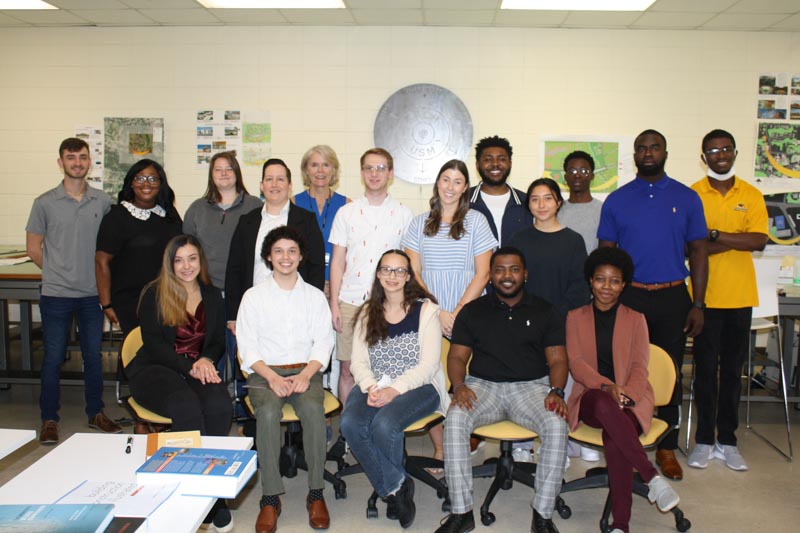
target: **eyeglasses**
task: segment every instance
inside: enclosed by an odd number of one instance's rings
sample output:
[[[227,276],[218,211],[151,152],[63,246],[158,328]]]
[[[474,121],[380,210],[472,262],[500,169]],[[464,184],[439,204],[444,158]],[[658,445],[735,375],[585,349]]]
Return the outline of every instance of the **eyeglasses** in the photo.
[[[367,165],[361,166],[361,170],[366,173],[371,173],[375,172],[381,174],[389,170],[386,165],[381,164],[376,166]]]
[[[721,153],[728,153],[735,152],[735,148],[732,146],[725,146],[721,148],[710,148],[703,151],[707,155],[715,155]]]
[[[133,181],[138,184],[142,184],[146,183],[153,184],[160,183],[161,181],[160,177],[155,175],[147,176],[138,175],[134,177]]]
[[[393,273],[398,276],[402,276],[406,275],[409,271],[405,268],[401,267],[394,268],[386,266],[381,266],[379,269],[380,274],[385,277],[391,277]]]
[[[571,168],[566,171],[567,174],[574,177],[579,175],[585,177],[589,176],[592,172],[590,169],[584,168]]]

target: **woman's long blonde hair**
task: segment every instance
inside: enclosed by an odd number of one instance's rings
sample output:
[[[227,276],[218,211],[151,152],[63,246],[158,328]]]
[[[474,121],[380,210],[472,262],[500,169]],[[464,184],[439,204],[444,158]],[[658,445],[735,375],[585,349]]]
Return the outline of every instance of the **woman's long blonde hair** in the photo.
[[[186,305],[188,294],[182,282],[174,273],[174,262],[178,249],[187,245],[191,245],[197,248],[200,261],[200,272],[197,280],[204,285],[210,285],[210,278],[208,272],[207,261],[200,243],[193,235],[179,235],[169,241],[164,251],[161,270],[158,277],[146,285],[142,291],[142,295],[153,286],[156,293],[157,311],[161,322],[167,326],[177,327],[188,324]]]

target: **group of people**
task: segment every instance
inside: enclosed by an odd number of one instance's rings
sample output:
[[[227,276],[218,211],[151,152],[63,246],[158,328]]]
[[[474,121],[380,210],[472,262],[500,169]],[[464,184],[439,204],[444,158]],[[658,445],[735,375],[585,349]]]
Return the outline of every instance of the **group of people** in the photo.
[[[690,189],[666,175],[666,138],[655,130],[645,130],[633,142],[637,177],[601,202],[590,195],[595,162],[587,152],[572,152],[563,163],[569,198],[551,178],[535,179],[524,193],[507,184],[512,165],[512,145],[500,136],[485,137],[476,146],[476,168],[481,181],[471,188],[467,165],[455,159],[444,164],[436,177],[429,211],[416,216],[388,193],[394,170],[391,154],[380,148],[368,149],[359,160],[365,195],[352,201],[334,191],[341,168],[330,146],[313,146],[301,159],[304,192],[291,197],[291,170],[280,158],[263,164],[260,188],[264,202],[248,194],[234,153],[222,152],[210,159],[207,193],[191,205],[181,222],[163,167],[151,160],[138,161],[127,174],[117,203],[85,182],[91,164],[87,145],[79,139],[66,139],[58,151],[63,183],[36,199],[26,228],[28,253],[43,270],[41,305],[45,352],[42,370],[42,444],[58,442],[58,378],[73,314],[80,328],[89,426],[115,433],[122,428],[103,414],[100,345],[103,315],[127,333],[140,325],[144,345],[126,371],[133,396],[144,406],[172,419],[174,430],[198,429],[206,435],[228,435],[232,415],[230,398],[216,367],[225,354],[238,354],[256,419],[262,494],[256,532],[276,531],[284,489],[279,468],[281,407],[290,402],[301,420],[309,490],[306,502],[311,528],[325,529],[331,523],[323,495],[326,440],[322,377],[335,351],[340,367],[337,393],[344,407],[339,429],[378,494],[387,504],[387,516],[409,528],[415,517],[414,484],[403,468],[403,428],[434,411],[447,415],[443,426],[431,429],[435,457],[442,459],[453,510],[436,532],[470,532],[474,527],[470,457],[472,428],[507,418],[540,434],[540,442],[531,531],[556,532],[552,517],[567,459],[568,431],[584,424],[602,429],[613,504],[613,530],[628,532],[633,469],[650,487],[649,499],[665,512],[680,500],[665,478],[681,479],[676,430],[661,442],[653,467],[637,439],[648,430],[653,413],[653,392],[646,375],[650,342],[664,348],[680,370],[686,335],[694,336],[699,423],[688,465],[704,469],[715,456],[737,471],[748,468],[736,446],[737,408],[751,309],[758,303],[750,251],[764,248],[768,220],[762,195],[734,174],[735,142],[730,133],[715,129],[703,139],[701,156],[709,172]],[[229,531],[233,521],[223,499],[218,501],[205,521],[220,531]],[[676,426],[681,392],[677,382],[672,402],[657,415]],[[451,339],[446,368],[441,365],[442,336]],[[514,451],[514,460],[531,460],[531,446]]]

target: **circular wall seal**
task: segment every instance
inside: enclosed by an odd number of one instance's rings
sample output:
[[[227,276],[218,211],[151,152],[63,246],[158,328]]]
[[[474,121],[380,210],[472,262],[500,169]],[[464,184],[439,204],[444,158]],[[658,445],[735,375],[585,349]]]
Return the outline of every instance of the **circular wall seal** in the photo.
[[[447,89],[433,84],[415,84],[400,89],[388,98],[381,108],[375,120],[374,131],[375,145],[390,151],[394,160],[394,175],[403,180],[415,184],[430,184],[435,182],[440,166],[452,159],[466,160],[472,144],[473,129],[470,115],[465,105],[456,95]]]

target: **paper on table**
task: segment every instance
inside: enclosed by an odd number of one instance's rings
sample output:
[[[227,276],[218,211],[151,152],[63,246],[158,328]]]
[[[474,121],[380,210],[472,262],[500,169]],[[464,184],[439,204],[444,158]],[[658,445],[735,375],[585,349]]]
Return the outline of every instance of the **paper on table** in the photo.
[[[173,494],[178,487],[178,483],[159,485],[140,485],[134,482],[94,481],[85,480],[54,503],[63,504],[114,504],[114,516],[139,517],[146,517],[153,513],[157,508]]]
[[[10,266],[25,263],[31,261],[30,257],[26,256],[16,257],[0,258],[0,266]]]

